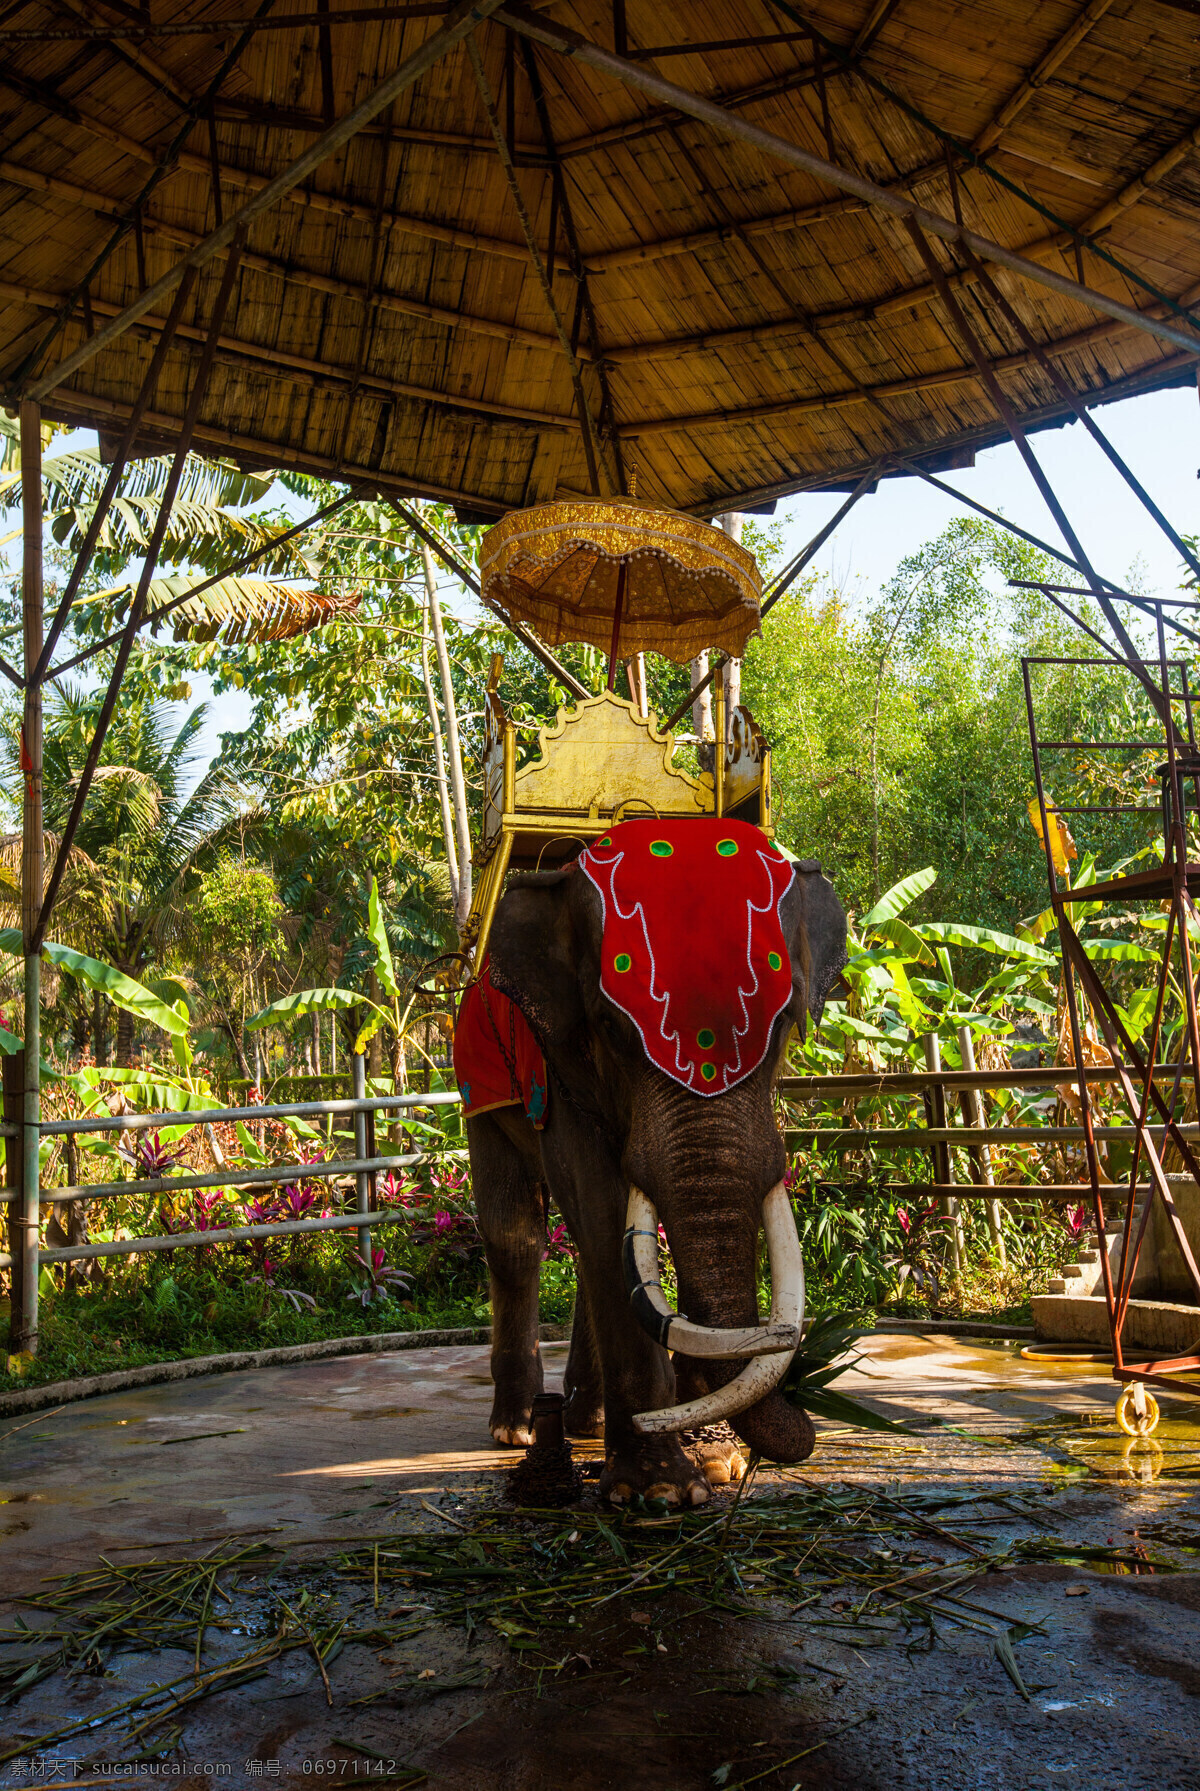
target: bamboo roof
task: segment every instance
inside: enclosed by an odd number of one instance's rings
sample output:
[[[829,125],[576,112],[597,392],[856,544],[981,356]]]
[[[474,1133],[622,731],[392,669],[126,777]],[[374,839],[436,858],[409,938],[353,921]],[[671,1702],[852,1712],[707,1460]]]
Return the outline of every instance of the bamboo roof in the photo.
[[[851,485],[883,457],[902,453],[930,469],[960,465],[1007,432],[902,220],[723,130],[509,28],[500,17],[479,23],[474,38],[543,271],[536,269],[466,43],[459,42],[356,136],[250,226],[195,440],[243,461],[361,481],[384,493],[442,496],[476,517],[593,491],[585,430],[594,431],[601,493],[619,493],[636,463],[641,497],[699,515],[764,505],[792,491]],[[624,23],[627,59],[810,152],[858,173],[1153,318],[1178,318],[1200,294],[1200,109],[1195,82],[1200,4],[1177,0],[827,0],[801,8],[738,0],[543,0],[536,13],[611,51]],[[444,5],[360,4],[325,26],[305,0],[156,0],[152,16],[124,0],[26,0],[0,18],[0,387],[11,404],[277,174],[445,24]],[[1193,379],[1192,354],[1001,266],[989,272],[1029,337],[983,288],[954,243],[933,248],[1017,415],[1037,427],[1069,414],[1030,337],[1078,395],[1109,398]],[[45,413],[114,435],[131,409],[168,306],[161,304],[46,393]],[[145,419],[144,438],[158,447],[178,431],[225,259],[218,255],[199,272]],[[544,266],[555,230],[550,309]]]

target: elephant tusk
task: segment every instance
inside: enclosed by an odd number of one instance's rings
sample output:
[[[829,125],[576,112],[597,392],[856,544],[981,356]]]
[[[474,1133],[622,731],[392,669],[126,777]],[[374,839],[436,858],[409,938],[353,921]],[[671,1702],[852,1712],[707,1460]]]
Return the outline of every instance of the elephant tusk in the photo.
[[[652,1202],[638,1187],[631,1187],[627,1211],[627,1225],[622,1244],[622,1265],[632,1308],[641,1325],[662,1347],[697,1358],[722,1359],[749,1357],[795,1350],[800,1341],[800,1327],[786,1316],[795,1298],[777,1302],[773,1296],[772,1319],[768,1324],[732,1329],[720,1329],[698,1325],[671,1310],[658,1279],[658,1217]],[[781,1184],[766,1197],[763,1214],[772,1256],[772,1282],[775,1287],[776,1265],[769,1214],[776,1212],[778,1194],[786,1211],[786,1228],[791,1234],[795,1263],[800,1279],[800,1311],[803,1307],[803,1272],[795,1230],[785,1190]],[[785,1277],[792,1265],[789,1261],[784,1268]]]
[[[802,1255],[791,1206],[782,1181],[765,1196],[763,1214],[772,1277],[772,1307],[769,1325],[726,1331],[697,1326],[672,1314],[655,1279],[639,1274],[638,1282],[657,1326],[666,1325],[658,1340],[691,1356],[756,1356],[738,1375],[722,1387],[689,1403],[633,1415],[634,1429],[643,1434],[686,1430],[731,1417],[757,1403],[782,1379],[799,1344],[803,1322],[805,1297]],[[646,1262],[653,1244],[637,1234],[648,1232],[652,1241],[657,1239],[657,1216],[652,1204],[640,1190],[631,1190],[625,1248],[626,1263],[633,1260],[639,1270],[648,1265],[653,1275],[655,1261]],[[717,1340],[742,1339],[742,1348],[712,1347]],[[640,1320],[646,1323],[636,1297],[630,1295]],[[678,1341],[684,1326],[688,1341]]]
[[[794,1218],[783,1182],[770,1190],[762,1206],[772,1278],[771,1323],[746,1333],[716,1331],[697,1326],[688,1328],[707,1340],[727,1336],[770,1334],[789,1337],[786,1345],[761,1354],[724,1386],[689,1403],[633,1415],[634,1429],[643,1434],[693,1429],[733,1416],[757,1403],[783,1378],[800,1339],[804,1310],[804,1281],[802,1256]],[[656,1236],[657,1222],[651,1202],[645,1200]],[[678,1345],[687,1354],[702,1353],[689,1346]]]

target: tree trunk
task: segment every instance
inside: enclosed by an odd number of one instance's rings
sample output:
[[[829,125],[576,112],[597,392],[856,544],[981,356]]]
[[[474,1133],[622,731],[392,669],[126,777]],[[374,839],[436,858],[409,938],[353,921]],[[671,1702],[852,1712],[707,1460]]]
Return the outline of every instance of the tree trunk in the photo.
[[[97,990],[93,996],[92,1025],[92,1037],[95,1062],[99,1068],[107,1065],[107,1048],[108,1044],[105,1007],[105,998]]]
[[[438,661],[446,726],[450,785],[453,804],[459,868],[456,916],[460,929],[464,926],[470,911],[472,889],[471,866],[471,848],[465,779],[449,658],[445,641],[433,562],[428,548],[423,541],[421,547],[430,622]]]
[[[631,699],[635,706],[641,719],[646,720],[648,716],[648,701],[645,662],[645,655],[640,652],[626,661],[626,669]]]
[[[315,1010],[310,1016],[311,1038],[311,1057],[314,1076],[320,1076],[322,1072],[321,1057],[321,1043],[319,1019],[319,1015]]]
[[[692,703],[693,731],[699,741],[712,740],[713,734],[711,687],[707,685]],[[708,654],[705,650],[690,662],[691,683],[694,688],[708,674],[709,664]]]
[[[85,995],[77,986],[70,1006],[71,1050],[73,1066],[77,1069],[92,1040],[92,1025]]]
[[[123,1008],[118,1008],[117,1017],[115,1063],[118,1067],[127,1068],[132,1066],[135,1017]]]
[[[235,1056],[240,1075],[250,1082],[255,1080],[254,1073],[246,1057],[240,1028],[228,1019],[223,1024]]]
[[[427,709],[429,715],[434,751],[434,765],[450,884],[452,905],[457,916],[459,901],[459,866],[446,770],[443,735],[431,678],[428,623],[429,608],[428,597],[423,608],[422,635],[422,667]]]

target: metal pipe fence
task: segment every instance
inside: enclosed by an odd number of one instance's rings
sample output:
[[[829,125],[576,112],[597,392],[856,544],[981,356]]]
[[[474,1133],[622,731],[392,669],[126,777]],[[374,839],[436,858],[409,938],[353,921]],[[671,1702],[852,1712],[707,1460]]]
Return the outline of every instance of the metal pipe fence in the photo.
[[[365,1065],[360,1060],[352,1066],[355,1096],[328,1100],[124,1114],[98,1114],[40,1122],[35,1131],[40,1138],[155,1131],[170,1127],[207,1128],[221,1122],[349,1117],[353,1126],[355,1147],[352,1157],[248,1167],[225,1166],[214,1172],[133,1178],[122,1181],[39,1187],[39,1207],[149,1195],[159,1196],[213,1189],[259,1189],[302,1181],[346,1179],[353,1183],[355,1211],[314,1218],[211,1228],[193,1232],[157,1233],[90,1244],[38,1247],[37,1264],[48,1265],[351,1229],[358,1230],[360,1255],[371,1262],[371,1228],[404,1220],[403,1208],[377,1208],[377,1179],[381,1172],[409,1169],[423,1163],[462,1159],[464,1151],[378,1153],[374,1146],[375,1114],[395,1115],[460,1104],[457,1090],[379,1096],[366,1093]],[[9,1196],[10,1238],[26,1221],[17,1198]],[[7,1122],[0,1130],[0,1137],[20,1137],[28,1128]],[[17,1273],[12,1252],[0,1254],[0,1267]]]
[[[40,1187],[41,1206],[195,1192],[217,1188],[258,1189],[301,1181],[345,1179],[353,1183],[354,1210],[322,1217],[153,1234],[90,1244],[38,1247],[38,1266],[357,1229],[360,1255],[369,1263],[371,1228],[403,1221],[404,1209],[377,1206],[378,1174],[409,1169],[427,1162],[463,1159],[465,1151],[379,1153],[374,1146],[374,1118],[459,1105],[458,1091],[380,1095],[366,1094],[365,1064],[351,1064],[353,1097],[266,1104],[44,1120],[36,1128],[40,1138],[147,1132],[172,1127],[202,1128],[241,1121],[349,1118],[355,1137],[351,1157],[250,1167],[225,1167],[214,1172],[134,1178],[125,1181]],[[1041,1066],[998,1070],[938,1070],[781,1077],[777,1091],[789,1101],[922,1097],[927,1112],[943,1121],[885,1126],[786,1125],[783,1133],[788,1146],[841,1151],[928,1150],[935,1174],[929,1182],[887,1182],[887,1190],[952,1198],[1071,1200],[1083,1197],[1085,1183],[963,1183],[955,1180],[952,1151],[964,1149],[974,1168],[985,1145],[1031,1146],[1085,1142],[1082,1125],[981,1124],[982,1110],[964,1103],[961,1123],[946,1123],[945,1094],[1004,1089],[1050,1089],[1079,1080],[1073,1066]],[[1100,1143],[1132,1143],[1133,1127],[1109,1125],[1093,1128]],[[1117,1070],[1100,1065],[1087,1071],[1088,1085],[1116,1083]],[[0,1137],[19,1138],[27,1127],[4,1122]],[[1177,1065],[1156,1065],[1155,1079],[1178,1075]],[[1180,1126],[1183,1137],[1200,1140],[1200,1123]],[[10,1198],[10,1224],[19,1223],[16,1198]],[[0,1253],[0,1268],[13,1269],[12,1254]],[[1157,1142],[1166,1134],[1162,1126],[1147,1129]]]
[[[788,1102],[920,1099],[925,1110],[925,1123],[833,1125],[826,1123],[784,1125],[784,1138],[789,1149],[806,1148],[836,1152],[928,1151],[933,1172],[931,1179],[919,1182],[889,1181],[879,1185],[890,1194],[933,1196],[944,1202],[977,1198],[997,1207],[1003,1201],[1033,1199],[1061,1203],[1081,1201],[1090,1195],[1090,1182],[996,1182],[982,1146],[1033,1147],[1068,1144],[1083,1147],[1086,1136],[1082,1125],[1026,1124],[986,1124],[980,1103],[969,1098],[980,1091],[1046,1090],[1079,1085],[1075,1065],[1033,1066],[995,1070],[941,1068],[922,1071],[858,1072],[850,1075],[782,1076],[776,1090]],[[1092,1135],[1098,1145],[1133,1144],[1137,1133],[1132,1124],[1094,1125]],[[1089,1066],[1084,1077],[1088,1087],[1118,1084],[1121,1074],[1114,1066]],[[954,1151],[965,1151],[972,1179],[963,1183],[955,1176]],[[1179,1078],[1179,1065],[1158,1063],[1153,1070],[1154,1081]],[[960,1096],[961,1124],[950,1121],[946,1095]],[[1200,1139],[1200,1124],[1182,1123],[1175,1130],[1186,1140]],[[1143,1128],[1158,1149],[1167,1136],[1164,1125]],[[1128,1177],[1109,1186],[1120,1199],[1129,1196]],[[1135,1193],[1147,1193],[1151,1184],[1138,1184]]]

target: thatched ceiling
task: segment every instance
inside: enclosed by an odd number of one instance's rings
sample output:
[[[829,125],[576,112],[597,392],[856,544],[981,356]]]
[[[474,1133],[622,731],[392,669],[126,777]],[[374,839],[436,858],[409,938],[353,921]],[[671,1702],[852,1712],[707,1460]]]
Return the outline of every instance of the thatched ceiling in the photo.
[[[641,495],[704,515],[856,479],[882,455],[902,450],[931,467],[957,465],[1005,432],[903,222],[758,148],[488,19],[475,36],[533,235],[543,254],[556,225],[553,295],[565,335],[575,341],[605,489],[636,463]],[[1161,319],[1200,296],[1199,4],[1169,0],[828,0],[802,8],[741,0],[552,0],[539,15],[611,50],[623,16],[630,59],[814,154],[861,172],[1057,272]],[[446,496],[483,514],[590,488],[575,382],[490,126],[467,47],[459,44],[250,229],[196,439],[248,461],[369,479],[381,490]],[[442,5],[356,7],[375,15],[321,29],[307,0],[150,0],[155,29],[128,0],[16,0],[0,17],[0,203],[3,233],[0,380],[10,403],[215,227],[214,160],[226,218],[443,26]],[[993,265],[995,284],[1077,393],[1112,396],[1193,378],[1194,357],[1080,301]],[[952,244],[934,248],[1016,411],[1034,424],[1067,414],[1046,371]],[[116,431],[144,374],[169,299],[46,394],[46,413]],[[179,424],[224,261],[219,255],[200,272],[146,419],[159,442]],[[180,31],[189,21],[251,18],[259,30]],[[666,46],[718,44],[668,57]]]

